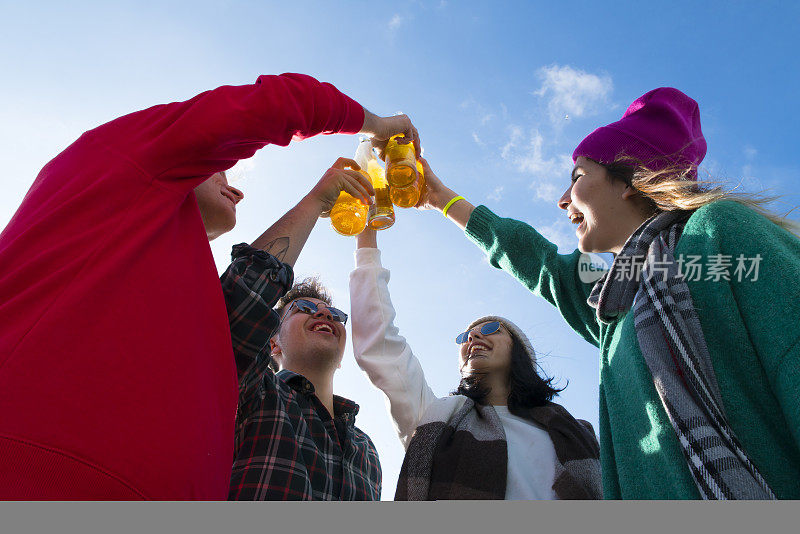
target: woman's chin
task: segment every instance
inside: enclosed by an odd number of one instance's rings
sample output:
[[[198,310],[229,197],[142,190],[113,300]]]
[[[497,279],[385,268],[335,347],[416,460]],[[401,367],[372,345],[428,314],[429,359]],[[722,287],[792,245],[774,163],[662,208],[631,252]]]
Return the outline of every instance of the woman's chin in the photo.
[[[487,374],[489,371],[488,366],[482,365],[484,362],[472,362],[462,369],[462,376],[479,376]]]
[[[605,250],[600,250],[600,248],[596,242],[594,242],[587,238],[586,233],[579,238],[577,247],[579,251],[586,254],[595,253],[593,254],[608,252]]]
[[[485,376],[491,373],[491,369],[487,366],[483,366],[479,364],[478,365],[465,367],[461,372],[461,376],[464,377],[480,378]]]

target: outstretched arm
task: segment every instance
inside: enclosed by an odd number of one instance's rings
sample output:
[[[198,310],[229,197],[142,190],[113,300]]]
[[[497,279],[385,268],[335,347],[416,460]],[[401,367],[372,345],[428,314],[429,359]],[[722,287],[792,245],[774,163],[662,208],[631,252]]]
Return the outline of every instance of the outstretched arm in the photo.
[[[288,145],[292,139],[299,140],[317,135],[338,133],[353,134],[359,132],[386,138],[395,133],[416,135],[416,131],[407,116],[379,117],[365,110],[362,106],[330,84],[320,82],[306,74],[261,75],[253,85],[223,86],[200,94],[189,100],[156,106],[121,117],[86,134],[96,142],[112,149],[150,177],[191,189],[208,176],[232,167],[238,160],[249,158],[259,149],[268,144]]]
[[[414,355],[410,347],[393,322],[395,315],[388,289],[389,271],[381,266],[375,230],[368,229],[357,236],[358,248],[356,252],[356,267],[350,277],[351,310],[354,354],[359,365],[367,374],[374,385],[383,391],[389,402],[390,412],[401,441],[407,446],[426,409],[435,401],[436,397],[427,382],[419,361]]]
[[[354,196],[367,199],[373,191],[368,179],[359,172],[344,170],[345,166],[358,167],[353,161],[341,158],[326,172],[317,184],[299,203],[265,231],[251,246],[242,244],[234,247],[233,261],[221,278],[222,286],[226,302],[235,357],[240,378],[252,364],[261,349],[265,346],[279,322],[277,315],[272,309],[280,298],[290,289],[293,282],[293,267],[320,214],[330,209],[341,191],[346,191]]]
[[[464,230],[468,237],[485,252],[491,265],[504,270],[513,276],[532,292],[554,305],[569,325],[586,340],[596,346],[599,342],[600,331],[593,309],[585,302],[593,285],[581,281],[578,272],[578,265],[581,255],[577,250],[568,255],[558,254],[556,245],[552,244],[528,224],[512,219],[499,217],[483,206],[476,207],[463,198],[452,202],[458,195],[443,184],[423,158],[423,169],[425,173],[426,188],[417,209],[431,209],[442,212],[447,208],[446,217]]]
[[[355,161],[340,157],[323,176],[316,186],[292,209],[282,217],[253,242],[253,246],[271,254],[281,261],[293,266],[318,218],[323,214],[330,211],[342,191],[362,200],[365,204],[371,202],[370,195],[374,195],[374,190],[369,179],[355,170],[345,170],[345,167],[360,169]]]

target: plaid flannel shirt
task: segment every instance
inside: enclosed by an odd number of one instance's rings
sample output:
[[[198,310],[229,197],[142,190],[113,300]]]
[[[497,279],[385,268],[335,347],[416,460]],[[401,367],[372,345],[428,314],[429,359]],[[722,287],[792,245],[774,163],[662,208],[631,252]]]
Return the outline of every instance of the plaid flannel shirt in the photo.
[[[245,244],[233,246],[231,264],[221,278],[228,314],[239,379],[239,403],[236,416],[234,460],[229,495],[230,500],[380,500],[381,470],[377,452],[370,438],[354,425],[358,404],[335,395],[333,419],[314,393],[314,386],[304,377],[285,369],[276,374],[268,367],[270,361],[268,341],[279,322],[279,317],[272,308],[293,284],[292,268],[265,252]]]

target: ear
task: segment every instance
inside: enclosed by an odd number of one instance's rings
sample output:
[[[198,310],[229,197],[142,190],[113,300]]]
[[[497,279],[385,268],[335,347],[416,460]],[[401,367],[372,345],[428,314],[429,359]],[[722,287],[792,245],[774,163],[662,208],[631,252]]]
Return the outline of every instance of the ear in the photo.
[[[621,198],[624,200],[629,200],[635,198],[639,196],[639,192],[631,186],[626,185],[622,193]]]
[[[282,353],[282,350],[278,341],[278,335],[272,337],[269,341],[270,349],[270,355],[274,358]]]

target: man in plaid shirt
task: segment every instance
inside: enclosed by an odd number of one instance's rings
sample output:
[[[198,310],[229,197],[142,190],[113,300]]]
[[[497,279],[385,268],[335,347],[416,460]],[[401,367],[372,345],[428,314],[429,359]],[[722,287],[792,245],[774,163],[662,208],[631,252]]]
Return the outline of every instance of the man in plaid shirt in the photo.
[[[315,280],[302,282],[292,287],[294,263],[318,217],[330,209],[342,190],[366,198],[372,190],[359,173],[341,169],[353,161],[339,159],[308,195],[250,246],[243,244],[233,247],[233,261],[221,278],[227,306],[239,380],[239,402],[236,417],[235,452],[229,496],[233,500],[380,500],[381,470],[377,452],[370,438],[353,424],[359,407],[354,402],[333,394],[332,379],[342,360],[346,341],[346,314],[331,306],[331,299]]]

